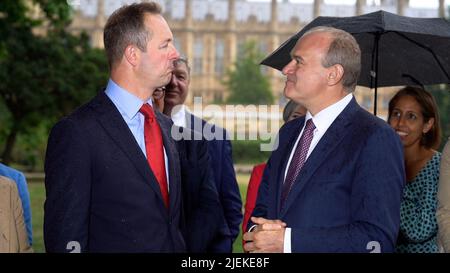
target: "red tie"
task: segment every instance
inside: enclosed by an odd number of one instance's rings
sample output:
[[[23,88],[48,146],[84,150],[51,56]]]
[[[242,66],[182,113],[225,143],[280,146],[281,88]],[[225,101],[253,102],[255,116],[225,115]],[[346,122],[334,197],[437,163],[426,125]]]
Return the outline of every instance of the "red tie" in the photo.
[[[166,176],[165,167],[164,155],[163,148],[163,142],[160,127],[156,119],[154,112],[152,108],[149,104],[145,103],[139,110],[145,117],[144,128],[144,134],[147,158],[147,160],[158,182],[165,205],[168,209],[169,205],[169,200],[167,180]]]

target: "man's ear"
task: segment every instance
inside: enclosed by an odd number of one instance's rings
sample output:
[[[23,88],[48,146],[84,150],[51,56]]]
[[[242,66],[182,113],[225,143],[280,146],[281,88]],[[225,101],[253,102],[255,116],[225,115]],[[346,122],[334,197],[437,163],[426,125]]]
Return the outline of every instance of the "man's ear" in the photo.
[[[341,81],[344,74],[344,70],[343,66],[339,64],[336,64],[328,68],[329,69],[328,74],[328,84],[331,85],[335,85],[339,83]]]
[[[125,49],[124,53],[124,57],[127,62],[134,67],[135,66],[137,66],[139,58],[140,58],[140,52],[136,46],[132,45],[128,45]]]

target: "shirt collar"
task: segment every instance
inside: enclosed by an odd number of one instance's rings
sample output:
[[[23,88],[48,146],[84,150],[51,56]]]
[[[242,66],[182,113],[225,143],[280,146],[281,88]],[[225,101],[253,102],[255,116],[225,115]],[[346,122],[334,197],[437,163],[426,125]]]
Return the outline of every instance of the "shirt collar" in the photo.
[[[352,93],[350,93],[337,102],[333,104],[322,110],[313,117],[308,110],[305,119],[305,124],[308,119],[312,118],[315,125],[318,131],[324,132],[328,129],[337,117],[345,108],[349,104],[353,97]]]
[[[144,103],[149,103],[153,108],[151,97],[147,102],[143,101],[139,98],[128,91],[124,89],[118,85],[111,79],[109,79],[107,87],[105,92],[122,114],[123,115],[130,119],[133,119],[140,109]]]
[[[172,111],[171,118],[175,125],[181,127],[186,127],[186,113],[187,109],[185,105],[178,105],[174,107]],[[176,111],[176,112],[174,111],[175,109]]]

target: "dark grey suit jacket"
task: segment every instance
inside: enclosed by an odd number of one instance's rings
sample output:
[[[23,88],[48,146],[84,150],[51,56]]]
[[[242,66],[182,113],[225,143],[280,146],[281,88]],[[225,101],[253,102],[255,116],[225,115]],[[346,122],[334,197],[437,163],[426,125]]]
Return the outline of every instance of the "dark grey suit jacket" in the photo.
[[[45,163],[45,181],[47,198],[45,202],[44,229],[45,248],[49,252],[66,252],[68,243],[72,241],[79,243],[82,252],[184,252],[186,247],[181,230],[181,179],[180,159],[175,142],[169,135],[172,122],[161,113],[157,113],[157,118],[162,130],[163,140],[169,163],[169,176],[170,206],[169,211],[165,208],[157,181],[134,137],[117,109],[102,90],[95,98],[55,125],[49,137]]]

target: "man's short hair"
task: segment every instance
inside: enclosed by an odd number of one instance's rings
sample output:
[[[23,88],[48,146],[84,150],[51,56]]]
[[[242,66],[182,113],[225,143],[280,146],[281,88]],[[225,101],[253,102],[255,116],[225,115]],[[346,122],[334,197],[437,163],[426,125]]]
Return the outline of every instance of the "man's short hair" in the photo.
[[[181,56],[175,61],[175,65],[177,65],[183,63],[184,63],[187,69],[189,76],[190,76],[191,69],[189,65],[188,59],[186,57],[182,56]]]
[[[361,50],[355,38],[349,33],[343,30],[334,28],[333,27],[319,26],[311,29],[304,33],[302,37],[314,33],[321,32],[325,32],[331,35],[332,39],[327,53],[322,62],[323,67],[329,67],[336,64],[342,65],[344,72],[342,83],[345,89],[349,92],[354,92],[361,70]]]
[[[136,45],[141,51],[146,52],[147,43],[152,38],[152,32],[145,27],[145,15],[148,13],[158,15],[156,14],[161,14],[162,10],[160,4],[153,2],[143,2],[124,6],[116,10],[107,20],[104,30],[104,45],[110,67],[112,69],[113,64],[121,60],[126,47],[130,45]]]

